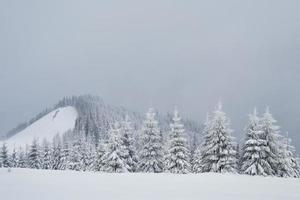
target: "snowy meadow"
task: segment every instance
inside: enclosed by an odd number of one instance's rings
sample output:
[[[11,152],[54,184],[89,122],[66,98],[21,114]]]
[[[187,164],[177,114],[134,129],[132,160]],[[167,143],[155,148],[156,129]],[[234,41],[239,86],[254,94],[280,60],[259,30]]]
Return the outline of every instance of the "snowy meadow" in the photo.
[[[87,172],[63,171],[23,169],[12,169],[10,173],[5,169],[0,169],[0,178],[1,176],[0,189],[1,199],[10,200],[18,200],[22,199],[27,200],[38,200],[42,199],[47,200],[62,199],[79,200],[83,200],[96,198],[101,199],[124,200],[140,199],[147,200],[182,200],[187,199],[192,200],[196,200],[200,199],[205,200],[217,199],[232,200],[281,200],[283,199],[296,200],[300,199],[300,181],[297,179],[286,179],[270,177],[255,177],[240,175],[207,173],[201,174],[192,174],[180,175],[163,173],[157,174],[142,173],[128,174],[103,173]]]

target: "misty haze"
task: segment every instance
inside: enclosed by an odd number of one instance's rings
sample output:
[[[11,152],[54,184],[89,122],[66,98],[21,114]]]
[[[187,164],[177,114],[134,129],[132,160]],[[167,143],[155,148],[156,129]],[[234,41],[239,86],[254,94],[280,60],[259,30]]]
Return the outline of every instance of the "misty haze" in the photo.
[[[54,188],[42,188],[40,193],[54,193],[46,199],[92,199],[98,194],[97,198],[112,199],[187,199],[250,199],[246,192],[238,196],[230,196],[228,184],[236,184],[237,191],[247,191],[247,182],[253,183],[248,189],[255,190],[254,199],[300,199],[298,179],[291,179],[300,177],[299,157],[300,151],[300,12],[300,1],[293,0],[283,1],[256,0],[250,1],[193,1],[162,0],[158,1],[101,1],[55,0],[49,1],[0,1],[0,88],[1,92],[0,105],[0,199],[2,193],[6,199],[20,199],[21,181],[28,181],[23,199],[30,198],[39,179],[46,183],[50,176],[62,176],[63,180],[56,187],[72,184],[72,178],[77,175],[74,171],[88,171],[75,180],[84,184],[90,180],[101,187],[101,191],[93,187],[88,191],[83,191],[82,196],[70,195],[72,188],[67,188],[61,194]],[[214,133],[224,133],[225,140],[216,144],[226,144],[225,155],[217,157],[218,163],[208,162],[215,159],[205,157],[214,145],[209,142],[215,141]],[[148,160],[145,151],[152,148],[145,136],[149,127],[154,127],[153,132],[161,149],[152,150],[157,153],[153,166],[147,166]],[[183,149],[180,169],[172,167],[172,144],[173,140],[180,141]],[[119,159],[115,150],[124,143],[123,132],[131,132],[128,150],[129,161],[124,162],[124,151]],[[187,174],[187,178],[183,180],[177,177],[171,182],[163,173]],[[128,178],[129,185],[119,190],[122,198],[102,188],[121,188]],[[206,181],[211,188],[217,183],[219,193],[204,189]],[[185,196],[193,192],[197,183],[204,190],[193,196]],[[247,151],[251,147],[251,154],[257,150],[255,139],[260,149],[268,149],[265,154],[260,150],[250,157]],[[104,172],[115,173],[129,172],[125,177],[111,176]],[[255,183],[272,185],[264,191]],[[160,184],[147,190],[147,182]],[[181,139],[175,137],[176,127],[180,129]],[[263,154],[267,164],[257,161]],[[109,155],[115,158],[113,167],[106,164],[112,162]],[[160,188],[169,183],[170,187],[161,192]],[[182,183],[186,186],[173,194]],[[226,173],[223,178],[212,173]],[[136,193],[131,189],[138,186],[140,191]],[[140,177],[130,176],[133,172],[137,172]],[[95,177],[91,172],[103,172]],[[160,173],[159,177],[151,176],[151,173]],[[256,176],[244,176],[238,177],[238,173]],[[36,155],[36,160],[32,160],[31,153]],[[3,186],[7,181],[12,187]],[[83,150],[80,155],[71,154]],[[261,179],[265,176],[277,178]],[[32,199],[40,199],[38,194]],[[33,169],[50,170],[45,172]],[[277,177],[290,177],[283,180]],[[268,131],[274,135],[266,136]],[[8,168],[11,173],[2,168]],[[147,196],[147,191],[153,194]]]

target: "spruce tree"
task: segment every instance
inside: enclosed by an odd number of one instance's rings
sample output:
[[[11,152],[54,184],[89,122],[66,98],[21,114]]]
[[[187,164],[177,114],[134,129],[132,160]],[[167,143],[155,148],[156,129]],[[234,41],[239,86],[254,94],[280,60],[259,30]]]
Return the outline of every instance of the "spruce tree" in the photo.
[[[128,114],[125,119],[121,124],[121,137],[122,145],[124,149],[124,153],[122,156],[122,160],[126,163],[127,169],[130,172],[134,172],[136,171],[138,159],[136,153],[136,149],[134,145],[133,130]]]
[[[191,160],[192,168],[192,172],[197,173],[202,173],[202,162],[201,164],[202,158],[202,154],[201,156],[202,150],[202,146],[197,146],[199,147],[196,147],[192,156],[192,162]],[[209,125],[210,121],[210,118],[208,114],[207,113],[205,124],[204,122],[204,127],[202,135],[204,135],[208,134]]]
[[[14,148],[10,157],[10,160],[9,163],[10,161],[10,165],[13,169],[14,168],[18,167],[18,161],[19,163],[18,156],[16,149]]]
[[[21,147],[18,152],[18,160],[17,167],[20,168],[26,168],[27,166],[27,158],[26,154]]]
[[[272,173],[272,169],[270,165],[266,160],[266,155],[267,143],[265,139],[263,137],[263,133],[262,128],[260,124],[260,120],[257,114],[256,110],[254,110],[253,114],[249,114],[249,120],[248,124],[246,128],[246,137],[245,142],[242,149],[242,153],[240,162],[241,168],[240,167],[240,172],[244,174],[255,175],[262,175],[264,176],[273,174]]]
[[[95,166],[94,167],[95,153],[95,147],[93,142],[92,144],[92,141],[89,137],[91,136],[88,136],[83,143],[81,150],[81,154],[82,168],[83,171],[93,171]]]
[[[34,139],[30,147],[28,154],[28,167],[34,169],[39,169],[41,168],[40,151],[38,143],[39,142],[35,139]]]
[[[83,167],[82,166],[82,154],[83,138],[82,134],[76,134],[74,141],[73,139],[72,145],[70,149],[69,156],[68,169],[77,171],[81,171]]]
[[[95,162],[94,171],[100,172],[106,170],[104,169],[105,163],[105,162],[104,158],[106,146],[105,142],[101,141],[100,141],[98,145],[95,158]]]
[[[277,122],[273,117],[269,111],[268,107],[261,120],[261,125],[262,135],[261,139],[264,141],[266,145],[264,149],[264,153],[265,153],[264,157],[266,162],[270,165],[270,169],[267,175],[274,175],[278,176],[279,174],[280,157],[281,151],[280,146],[281,148],[279,131],[280,127],[276,125]]]
[[[295,147],[291,145],[291,140],[288,136],[288,133],[285,138],[283,138],[282,142],[282,146],[279,165],[279,170],[278,168],[279,174],[277,174],[281,177],[288,177],[299,178],[300,176],[300,172],[299,163],[298,163],[296,158],[294,157]]]
[[[204,131],[204,135],[203,142],[199,151],[200,155],[196,155],[200,160],[197,162],[194,161],[195,165],[194,168],[196,172],[217,172],[221,173],[232,172],[237,172],[236,148],[236,144],[234,143],[234,139],[231,135],[232,130],[229,127],[229,121],[226,116],[226,114],[222,110],[222,106],[220,102],[217,108],[214,112],[212,117],[206,124]]]
[[[127,163],[121,158],[123,157],[125,153],[124,154],[125,149],[123,145],[122,146],[121,133],[120,128],[118,123],[115,123],[113,127],[109,130],[109,137],[108,142],[106,146],[106,149],[104,157],[104,161],[103,161],[105,164],[103,168],[105,172],[116,173],[128,172],[128,168]]]
[[[153,110],[154,109],[149,109],[149,110],[146,116],[146,120],[144,121],[141,139],[141,149],[139,154],[139,158],[138,169],[140,172],[153,173],[158,173],[162,172],[164,168],[163,153],[163,142],[161,134],[159,129],[157,120],[155,118],[155,114]]]
[[[0,166],[6,168],[10,167],[10,165],[8,151],[6,144],[7,143],[3,143],[1,148],[0,155]]]
[[[51,162],[52,157],[51,156],[51,150],[50,145],[48,141],[44,140],[43,143],[41,153],[41,168],[44,169],[52,169]]]
[[[185,135],[184,125],[181,122],[181,118],[180,118],[177,110],[174,111],[173,123],[170,125],[171,129],[170,140],[170,144],[168,148],[168,153],[167,155],[165,167],[168,172],[175,173],[184,174],[189,173],[191,169],[190,162],[190,153]]]
[[[62,170],[66,170],[68,168],[69,164],[69,155],[70,153],[69,148],[69,144],[65,139],[62,146],[61,155],[61,160],[60,169]]]
[[[52,145],[51,156],[51,169],[56,170],[60,170],[61,168],[61,163],[62,165],[61,160],[62,148],[61,139],[59,135],[56,135],[53,139]]]

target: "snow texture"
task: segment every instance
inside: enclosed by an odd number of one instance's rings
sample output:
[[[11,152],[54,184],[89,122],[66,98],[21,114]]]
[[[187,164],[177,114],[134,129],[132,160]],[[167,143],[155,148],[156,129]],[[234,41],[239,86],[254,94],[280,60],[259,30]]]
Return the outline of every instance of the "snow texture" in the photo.
[[[59,108],[51,112],[34,123],[22,131],[16,134],[12,137],[7,140],[6,141],[9,149],[17,148],[17,150],[20,146],[24,148],[25,145],[30,145],[34,139],[38,139],[40,141],[46,140],[51,141],[57,134],[61,135],[70,130],[74,129],[76,118],[77,120],[78,114],[74,107],[69,106],[67,107]]]
[[[100,173],[86,172],[21,169],[12,168],[10,173],[7,168],[0,168],[0,189],[1,199],[12,200],[55,200],[61,200],[65,199],[76,200],[96,199],[115,200],[195,200],[209,200],[213,199],[232,200],[280,200],[284,199],[293,200],[300,200],[300,183],[299,179],[287,178],[286,179],[270,177],[255,177],[243,175],[223,174],[210,173],[181,175],[171,174],[120,174]]]

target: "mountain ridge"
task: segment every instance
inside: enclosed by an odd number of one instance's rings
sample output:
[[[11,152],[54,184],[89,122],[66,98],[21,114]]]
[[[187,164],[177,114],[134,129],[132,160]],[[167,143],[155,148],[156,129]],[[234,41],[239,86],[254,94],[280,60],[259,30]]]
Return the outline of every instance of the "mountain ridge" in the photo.
[[[17,126],[8,132],[2,140],[8,140],[18,134],[25,130],[29,127],[33,125],[41,119],[57,109],[68,107],[74,107],[78,114],[73,130],[74,131],[84,131],[86,135],[91,134],[98,140],[106,135],[107,132],[111,126],[115,121],[121,121],[128,115],[133,123],[133,127],[136,131],[141,128],[145,116],[141,113],[132,111],[120,106],[113,106],[105,103],[101,98],[97,96],[87,95],[76,96],[64,97],[53,106],[44,110],[34,117],[27,122],[21,124]],[[201,130],[201,126],[194,121],[185,119],[184,122],[190,141],[199,141],[199,137]],[[157,113],[157,116],[162,132],[168,132],[169,126],[172,116],[170,113],[165,114]]]

